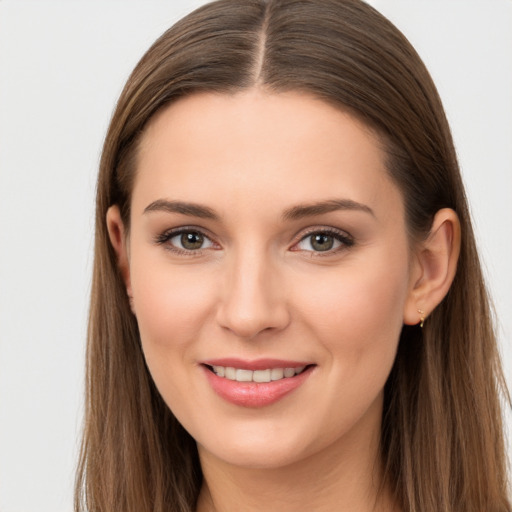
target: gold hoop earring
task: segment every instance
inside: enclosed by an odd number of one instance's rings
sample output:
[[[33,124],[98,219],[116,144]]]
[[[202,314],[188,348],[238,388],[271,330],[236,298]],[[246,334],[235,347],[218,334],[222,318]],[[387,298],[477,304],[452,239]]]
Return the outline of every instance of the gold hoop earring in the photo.
[[[424,311],[420,309],[418,309],[418,312],[420,316],[420,328],[423,328],[424,326],[425,317],[424,315]]]

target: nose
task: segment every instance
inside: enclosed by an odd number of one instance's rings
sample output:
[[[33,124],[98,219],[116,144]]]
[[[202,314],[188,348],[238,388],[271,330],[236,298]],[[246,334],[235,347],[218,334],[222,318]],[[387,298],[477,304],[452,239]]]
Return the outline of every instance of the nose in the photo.
[[[228,330],[238,337],[248,340],[252,340],[264,332],[277,332],[285,328],[290,323],[290,313],[286,298],[286,292],[281,274],[277,265],[255,251],[246,251],[231,262],[225,269],[223,288],[220,292],[221,296],[217,311],[217,321],[222,328]]]

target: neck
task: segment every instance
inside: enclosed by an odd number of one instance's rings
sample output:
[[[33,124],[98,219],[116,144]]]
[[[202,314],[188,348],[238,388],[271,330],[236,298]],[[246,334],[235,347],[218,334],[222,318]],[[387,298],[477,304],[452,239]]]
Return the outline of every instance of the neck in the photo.
[[[331,512],[335,510],[341,512],[394,512],[398,511],[387,486],[383,485],[382,467],[379,448],[380,427],[370,432],[358,428],[324,449],[308,457],[277,468],[250,468],[236,466],[219,459],[199,446],[199,451],[204,480],[197,507],[197,512],[226,512],[234,510],[277,512],[295,512],[299,510],[313,510],[317,512]]]

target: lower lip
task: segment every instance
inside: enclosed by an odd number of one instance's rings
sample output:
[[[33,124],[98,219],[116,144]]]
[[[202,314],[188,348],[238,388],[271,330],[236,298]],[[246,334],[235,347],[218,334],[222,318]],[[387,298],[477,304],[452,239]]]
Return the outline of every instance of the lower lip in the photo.
[[[313,366],[306,368],[303,372],[296,376],[266,383],[244,382],[240,382],[221,377],[219,377],[205,366],[202,367],[211,386],[216,393],[225,400],[237,406],[257,408],[270,405],[278,401],[301,386],[309,376],[313,370]]]

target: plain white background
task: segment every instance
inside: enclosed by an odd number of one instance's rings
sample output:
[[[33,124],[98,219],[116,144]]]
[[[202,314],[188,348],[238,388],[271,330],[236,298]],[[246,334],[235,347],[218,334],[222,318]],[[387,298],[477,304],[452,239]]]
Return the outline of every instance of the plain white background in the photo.
[[[72,490],[81,422],[85,337],[91,267],[94,186],[102,140],[116,99],[131,69],[156,37],[186,12],[205,2],[199,0],[139,1],[48,1],[0,0],[0,512],[63,512],[72,510]],[[375,0],[371,3],[398,25],[422,55],[440,90],[453,130],[484,262],[500,323],[500,341],[508,376],[512,380],[512,0]]]

